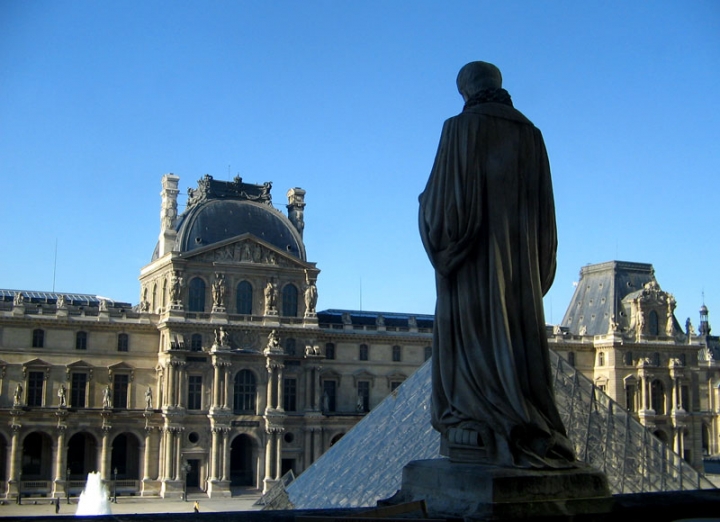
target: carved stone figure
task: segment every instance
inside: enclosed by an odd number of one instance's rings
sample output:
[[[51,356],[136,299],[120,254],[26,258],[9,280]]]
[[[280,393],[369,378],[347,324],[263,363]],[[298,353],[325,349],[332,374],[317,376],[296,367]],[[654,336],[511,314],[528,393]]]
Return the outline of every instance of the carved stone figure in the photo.
[[[242,246],[241,255],[241,261],[244,262],[251,262],[252,260],[252,253],[250,248],[250,244],[247,240]]]
[[[103,393],[103,408],[105,409],[112,408],[112,393],[111,389],[109,385],[108,385],[104,388]]]
[[[273,329],[268,336],[268,341],[266,350],[272,352],[282,351],[280,345],[278,336],[277,331]]]
[[[18,406],[22,405],[22,399],[23,389],[22,385],[18,383],[15,390],[13,397],[13,404],[14,406]]]
[[[685,328],[686,326],[686,335],[689,337],[695,336],[696,333],[691,321],[690,318],[687,318]]]
[[[306,311],[306,315],[314,315],[316,311],[316,306],[318,297],[317,288],[314,281],[309,280],[309,274],[307,270],[305,270],[305,278],[306,282],[305,287],[304,296]]]
[[[145,394],[145,409],[148,410],[152,409],[152,403],[153,399],[152,390],[150,386],[147,387]]]
[[[223,347],[229,346],[228,343],[229,338],[227,333],[221,325],[219,328],[215,329],[214,333],[215,339],[215,345],[218,346],[225,346]]]
[[[215,279],[212,285],[213,303],[214,308],[224,308],[225,296],[225,278],[224,274],[220,273],[215,273]]]
[[[513,108],[509,94],[503,89],[500,71],[490,63],[472,62],[461,69],[456,82],[466,104],[462,113],[445,121],[436,158],[426,187],[420,198],[419,226],[422,240],[436,273],[437,301],[433,345],[432,425],[441,433],[441,452],[455,461],[528,468],[561,468],[573,466],[575,455],[554,401],[542,299],[551,286],[555,275],[557,242],[553,194],[549,164],[541,133],[526,117]]]
[[[13,299],[13,304],[16,306],[20,306],[24,304],[24,295],[20,292],[15,292]]]
[[[264,290],[265,304],[265,314],[268,315],[277,312],[277,300],[278,292],[277,285],[269,280]]]
[[[67,406],[66,399],[66,389],[64,385],[65,384],[61,384],[59,388],[57,393],[59,400],[59,407],[65,407]]]
[[[65,297],[62,293],[61,295],[59,295],[56,302],[56,306],[58,309],[66,307],[65,306]]]
[[[99,303],[99,307],[98,308],[100,312],[107,312],[108,310],[108,305],[106,300],[105,299],[101,299]]]
[[[365,411],[364,402],[364,398],[362,395],[358,395],[357,398],[356,407],[356,411],[360,413]]]
[[[181,276],[179,271],[175,271],[171,279],[170,298],[171,302],[177,305],[181,302],[183,279]]]

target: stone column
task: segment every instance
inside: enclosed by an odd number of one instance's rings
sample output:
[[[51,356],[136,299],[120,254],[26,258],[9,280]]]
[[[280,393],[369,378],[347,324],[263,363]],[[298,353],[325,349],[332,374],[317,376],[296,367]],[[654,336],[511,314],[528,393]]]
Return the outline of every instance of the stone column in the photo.
[[[273,368],[268,362],[267,369],[268,373],[267,396],[267,403],[266,410],[273,410],[273,390],[274,386],[273,381],[273,375],[274,373]]]
[[[175,390],[175,379],[176,381],[175,369],[172,364],[172,361],[169,361],[167,366],[168,376],[168,386],[167,395],[168,397],[167,402],[169,407],[173,407],[176,405],[175,398],[176,397]]]
[[[218,428],[212,428],[211,450],[210,459],[210,475],[209,480],[214,481],[218,479],[218,454],[219,450],[218,443],[219,436],[218,432]]]
[[[273,452],[272,454],[273,446],[273,430],[269,428],[266,431],[267,437],[265,455],[265,475],[264,482],[272,481],[272,474]]]
[[[55,460],[55,484],[56,492],[59,484],[65,482],[66,477],[65,474],[65,436],[66,426],[57,426],[58,432]]]
[[[678,406],[680,403],[678,400],[678,387],[679,383],[677,379],[673,378],[672,383],[671,397],[672,405],[671,412],[679,409]]]
[[[313,462],[317,460],[322,454],[322,428],[316,428],[313,432],[314,441],[313,448]]]
[[[275,435],[276,439],[276,466],[275,470],[276,476],[276,480],[279,480],[282,476],[282,444],[283,438],[282,434],[283,430],[278,428]]]
[[[174,481],[182,481],[182,472],[181,468],[182,462],[181,460],[182,456],[182,432],[183,428],[175,428],[174,441],[174,448],[175,470]]]
[[[232,372],[230,364],[226,365],[225,375],[224,400],[223,407],[228,409],[232,408],[232,403],[231,396],[232,398],[231,390],[232,376]]]
[[[230,473],[229,441],[229,429],[225,428],[224,427],[222,437],[223,435],[223,452],[222,459],[223,463],[222,470],[222,481],[229,481]]]
[[[20,456],[21,450],[19,442],[19,433],[22,425],[17,424],[13,421],[11,425],[12,433],[10,459],[10,467],[8,481],[9,482],[7,492],[8,496],[12,493],[18,493],[19,489],[18,480],[19,480],[18,473],[20,461]]]
[[[151,480],[151,473],[150,469],[151,461],[151,435],[154,428],[149,426],[145,428],[145,441],[144,445],[143,468],[143,481],[147,481]]]
[[[278,365],[276,370],[277,374],[277,378],[276,409],[280,411],[284,411],[283,398],[283,365]]]
[[[100,469],[101,479],[106,481],[109,480],[110,439],[110,427],[105,425],[102,429],[103,432],[102,437],[101,445]]]
[[[320,408],[320,403],[322,395],[322,390],[320,376],[320,367],[316,367],[315,370],[314,384],[315,388],[314,406],[313,411],[320,411],[321,407]],[[319,457],[317,456],[314,458],[316,459]]]
[[[216,359],[213,363],[213,371],[214,369],[213,378],[213,389],[212,393],[213,401],[212,408],[220,408],[220,381],[221,375],[219,361]]]
[[[172,480],[173,472],[172,468],[173,454],[173,433],[170,427],[165,427],[165,444],[164,475],[163,480]]]
[[[303,450],[304,458],[303,469],[307,469],[312,463],[312,428],[305,428],[304,437],[304,446]]]

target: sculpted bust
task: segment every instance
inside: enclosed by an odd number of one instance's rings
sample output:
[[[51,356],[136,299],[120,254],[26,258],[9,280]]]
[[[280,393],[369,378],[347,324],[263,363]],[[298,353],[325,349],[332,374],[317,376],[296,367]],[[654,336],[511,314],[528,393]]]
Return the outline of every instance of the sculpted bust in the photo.
[[[510,96],[502,87],[502,75],[496,66],[485,62],[472,62],[460,69],[456,85],[466,104],[461,113],[445,121],[435,161],[426,187],[420,198],[419,226],[423,244],[436,273],[437,302],[434,328],[432,414],[433,427],[441,433],[441,453],[456,461],[526,468],[561,468],[573,466],[574,452],[554,403],[542,298],[553,282],[556,266],[556,227],[550,168],[541,132],[513,106]]]

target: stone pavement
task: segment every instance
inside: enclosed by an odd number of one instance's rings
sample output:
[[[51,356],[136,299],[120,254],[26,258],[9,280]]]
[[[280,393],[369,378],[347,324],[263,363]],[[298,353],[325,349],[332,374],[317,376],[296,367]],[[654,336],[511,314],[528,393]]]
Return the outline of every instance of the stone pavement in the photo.
[[[203,493],[189,493],[187,502],[176,499],[163,499],[156,497],[127,497],[119,496],[117,504],[111,504],[112,513],[120,515],[135,514],[169,513],[193,513],[193,507],[195,500],[199,501],[201,513],[248,511],[255,511],[261,509],[252,505],[261,497],[261,491],[253,489],[248,489],[231,498],[222,498],[210,499]],[[49,498],[28,498],[23,500],[23,505],[18,505],[13,502],[0,505],[0,518],[11,517],[38,517],[43,519],[56,516],[54,506]],[[77,508],[77,498],[71,498],[71,505],[67,504],[63,497],[60,504],[60,510],[58,516],[74,515]]]

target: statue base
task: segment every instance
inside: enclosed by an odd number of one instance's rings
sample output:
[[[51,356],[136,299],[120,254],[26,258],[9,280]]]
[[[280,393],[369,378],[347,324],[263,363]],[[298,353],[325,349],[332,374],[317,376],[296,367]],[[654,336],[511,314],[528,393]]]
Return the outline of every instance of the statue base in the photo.
[[[545,470],[506,468],[477,464],[452,463],[448,458],[413,461],[404,467],[402,475],[402,487],[396,495],[380,504],[393,504],[425,500],[430,518],[462,518],[466,520],[483,519],[508,519],[551,516],[568,516],[592,513],[609,513],[613,503],[606,476],[601,472],[581,463],[575,468],[563,470]]]

